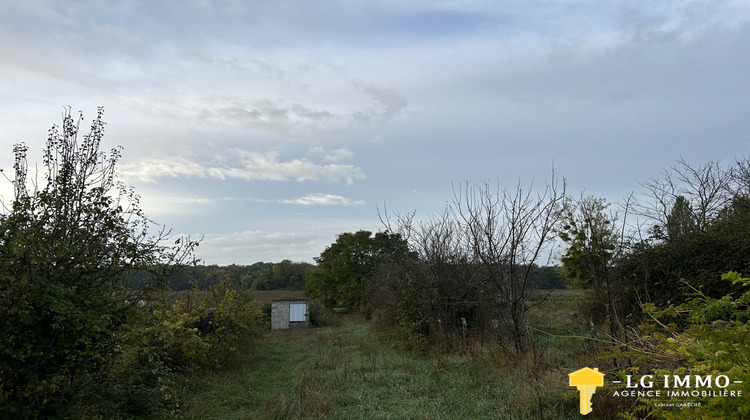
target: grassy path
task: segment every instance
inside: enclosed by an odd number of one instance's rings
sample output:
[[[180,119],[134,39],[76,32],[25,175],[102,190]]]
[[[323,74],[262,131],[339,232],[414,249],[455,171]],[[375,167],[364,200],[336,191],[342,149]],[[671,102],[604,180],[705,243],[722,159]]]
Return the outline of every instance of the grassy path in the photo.
[[[398,351],[385,345],[374,336],[368,325],[347,320],[340,326],[315,329],[297,329],[271,332],[243,355],[235,365],[200,377],[184,393],[187,404],[183,418],[200,419],[212,418],[229,419],[287,419],[310,418],[341,419],[540,419],[539,402],[543,405],[545,418],[577,418],[575,402],[564,402],[558,393],[534,392],[533,385],[518,386],[524,380],[523,373],[510,370],[506,376],[467,357],[455,357],[433,360]]]

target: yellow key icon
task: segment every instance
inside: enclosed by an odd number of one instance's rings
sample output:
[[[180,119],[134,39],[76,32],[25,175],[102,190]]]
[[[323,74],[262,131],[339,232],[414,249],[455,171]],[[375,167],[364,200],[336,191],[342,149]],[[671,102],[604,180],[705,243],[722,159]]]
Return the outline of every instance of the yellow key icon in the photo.
[[[577,387],[580,394],[580,413],[584,415],[591,413],[592,409],[591,399],[596,390],[596,388],[604,385],[604,374],[599,372],[598,368],[591,369],[586,367],[570,373],[569,374],[569,385]]]

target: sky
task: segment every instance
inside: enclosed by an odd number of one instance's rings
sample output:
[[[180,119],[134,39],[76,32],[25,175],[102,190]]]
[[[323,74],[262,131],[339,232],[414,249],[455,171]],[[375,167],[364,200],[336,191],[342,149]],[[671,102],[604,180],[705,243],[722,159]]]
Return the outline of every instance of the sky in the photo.
[[[203,239],[196,253],[206,264],[251,264],[258,261],[312,261],[343,232],[381,229],[378,209],[427,217],[441,212],[453,198],[453,185],[490,180],[512,189],[518,184],[542,186],[553,172],[567,180],[568,192],[620,201],[681,157],[694,164],[716,159],[726,163],[750,154],[750,1],[690,0],[360,1],[313,0],[255,1],[26,1],[0,0],[0,168],[11,168],[13,144],[26,142],[32,160],[39,157],[49,129],[69,106],[90,122],[102,105],[107,128],[102,148],[123,147],[118,176],[141,196],[141,205],[150,218],[177,233]],[[12,198],[12,187],[0,178],[0,195]]]

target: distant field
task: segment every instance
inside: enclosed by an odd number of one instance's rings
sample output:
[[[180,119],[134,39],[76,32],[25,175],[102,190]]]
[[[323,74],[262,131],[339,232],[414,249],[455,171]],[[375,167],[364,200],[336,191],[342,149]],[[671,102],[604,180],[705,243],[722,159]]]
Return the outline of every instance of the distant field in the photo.
[[[250,294],[259,302],[270,302],[279,299],[302,299],[306,298],[304,290],[296,290],[294,291],[246,291]],[[208,294],[209,292],[202,291],[198,292],[192,291],[172,291],[165,294],[166,298],[173,301],[185,296],[189,293],[192,296],[203,296]]]
[[[306,298],[305,292],[300,290],[301,291],[253,291],[251,292],[254,297],[257,301],[264,302],[270,302],[277,299],[302,299]]]

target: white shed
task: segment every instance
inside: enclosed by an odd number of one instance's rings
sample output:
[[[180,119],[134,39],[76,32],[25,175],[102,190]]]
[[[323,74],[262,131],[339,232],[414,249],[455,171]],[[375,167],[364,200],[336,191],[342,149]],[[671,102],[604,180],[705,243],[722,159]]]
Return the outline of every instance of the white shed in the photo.
[[[271,304],[271,329],[286,329],[292,327],[304,327],[308,326],[309,319],[308,306],[308,300],[274,300]]]

